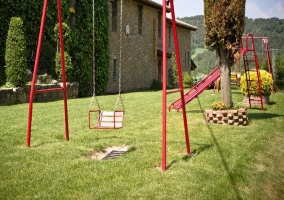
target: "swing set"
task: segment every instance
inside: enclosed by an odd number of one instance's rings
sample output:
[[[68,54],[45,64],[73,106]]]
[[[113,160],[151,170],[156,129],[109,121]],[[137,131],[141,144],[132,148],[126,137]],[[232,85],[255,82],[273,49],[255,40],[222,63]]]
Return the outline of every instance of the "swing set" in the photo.
[[[167,99],[167,94],[178,92],[180,93],[181,105],[183,116],[184,127],[186,148],[187,154],[190,154],[190,145],[189,141],[187,120],[185,107],[184,92],[182,81],[182,74],[181,65],[177,32],[173,0],[163,0],[162,7],[162,27],[163,38],[162,36],[163,50],[162,58],[163,64],[163,84],[162,107],[162,165],[161,167],[162,171],[166,170],[166,129],[167,107],[166,103]],[[31,88],[28,115],[28,124],[26,142],[27,147],[30,147],[31,132],[32,118],[33,102],[34,94],[40,93],[57,91],[59,90],[63,92],[64,104],[65,133],[67,142],[69,139],[68,117],[67,106],[67,93],[64,58],[64,48],[61,11],[61,0],[57,0],[59,30],[60,42],[60,49],[62,73],[62,81],[63,83],[61,88],[57,88],[41,90],[35,90],[36,75],[38,68],[43,35],[47,8],[48,0],[44,0],[43,10],[41,20],[40,31],[39,35],[33,76]],[[95,80],[93,84],[93,94],[89,108],[88,115],[88,124],[90,129],[117,129],[122,128],[124,119],[125,110],[121,95],[121,69],[122,53],[121,49],[122,43],[122,24],[123,0],[121,0],[120,18],[119,65],[119,86],[117,99],[113,111],[102,111],[96,95]],[[167,92],[167,56],[166,58],[167,46],[166,40],[167,32],[167,19],[166,15],[167,11],[167,6],[170,6],[170,9],[172,21],[172,28],[174,39],[174,44],[176,52],[177,69],[179,81],[179,89],[174,91]],[[95,47],[94,24],[94,0],[93,1],[93,58],[92,62],[93,66],[93,76],[95,79]],[[91,125],[91,118],[92,114],[96,114],[97,118],[97,125]],[[98,109],[92,109],[94,101],[95,101]],[[121,104],[121,110],[117,109],[119,104]]]
[[[93,75],[94,79],[93,84],[93,95],[90,104],[88,114],[88,125],[90,129],[117,129],[122,128],[123,125],[125,109],[123,101],[121,95],[121,71],[122,65],[121,67],[122,55],[122,24],[123,4],[123,0],[121,0],[120,11],[120,29],[119,52],[119,83],[118,94],[114,108],[112,111],[102,111],[97,97],[96,94],[96,90],[95,77],[96,73],[95,66],[95,30],[94,23],[95,25],[94,18],[95,20],[94,4],[94,0],[93,0],[92,4],[93,8],[92,10],[93,14],[93,34],[92,32],[93,40],[93,55],[92,59],[93,69]],[[97,125],[93,125],[91,119],[95,119]],[[94,101],[95,101],[97,109],[94,109],[93,106]],[[117,109],[119,105],[120,103],[121,105],[121,109]]]

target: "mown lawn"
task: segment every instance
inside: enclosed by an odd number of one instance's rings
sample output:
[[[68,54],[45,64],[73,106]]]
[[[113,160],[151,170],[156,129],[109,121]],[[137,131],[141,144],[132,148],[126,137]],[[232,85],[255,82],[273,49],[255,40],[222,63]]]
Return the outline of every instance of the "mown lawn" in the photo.
[[[89,130],[87,123],[87,114],[91,98],[73,99],[68,101],[70,140],[66,141],[64,136],[63,105],[62,101],[34,104],[33,121],[31,140],[31,147],[27,148],[25,143],[27,124],[28,104],[0,107],[1,118],[0,123],[0,199],[141,199],[273,199],[284,199],[284,92],[277,92],[270,97],[271,103],[265,107],[265,112],[257,108],[248,109],[249,126],[244,127],[208,124],[205,123],[203,111],[209,108],[214,101],[221,101],[220,93],[212,94],[212,90],[207,90],[186,106],[191,147],[196,153],[195,157],[186,155],[182,117],[181,112],[172,111],[167,114],[167,171],[163,172],[155,169],[161,166],[161,91],[146,91],[123,94],[123,98],[126,110],[124,128],[117,130]],[[129,151],[120,158],[105,161],[91,159],[90,156],[95,152],[111,146],[120,146],[124,144],[131,146]],[[115,103],[116,95],[98,96],[102,109],[112,109]],[[233,90],[233,99],[235,103],[241,104],[242,96],[239,90]],[[169,103],[177,98],[178,94],[168,95]]]

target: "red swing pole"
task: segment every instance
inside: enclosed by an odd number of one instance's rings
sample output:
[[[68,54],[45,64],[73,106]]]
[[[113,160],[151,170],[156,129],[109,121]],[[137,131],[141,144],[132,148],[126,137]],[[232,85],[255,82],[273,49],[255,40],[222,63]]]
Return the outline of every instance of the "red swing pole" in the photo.
[[[26,146],[29,147],[30,147],[31,128],[32,120],[33,101],[34,93],[35,90],[34,90],[36,78],[37,71],[39,63],[40,54],[41,48],[42,40],[44,29],[46,14],[47,7],[48,3],[48,0],[44,0],[44,3],[42,15],[39,35],[37,48],[35,61],[34,68],[32,83],[30,91],[29,105],[28,120],[27,136],[26,141]]]
[[[65,130],[65,134],[67,142],[69,139],[68,116],[67,105],[67,92],[65,72],[64,53],[64,48],[63,33],[62,26],[61,5],[61,1],[57,0],[58,14],[59,31],[60,41],[60,51],[61,59],[62,73],[62,77],[63,87],[61,88],[46,89],[40,90],[35,91],[35,88],[36,76],[38,68],[40,56],[42,41],[46,16],[47,7],[48,3],[48,0],[44,0],[44,3],[42,15],[40,29],[36,54],[34,69],[32,83],[30,93],[29,103],[28,116],[28,125],[27,129],[26,146],[30,148],[31,128],[32,122],[33,100],[34,94],[46,92],[50,92],[54,91],[63,90],[64,102],[64,108]]]
[[[68,116],[67,101],[67,95],[66,78],[65,69],[64,52],[64,46],[63,33],[62,22],[61,5],[61,0],[57,0],[58,14],[59,31],[60,39],[60,51],[61,57],[62,75],[63,88],[64,104],[64,112],[65,130],[65,137],[68,142],[69,140]]]
[[[167,49],[166,42],[166,1],[168,0],[163,0],[162,23],[163,22],[162,30],[163,32],[162,44],[163,52],[162,56],[163,76],[163,87],[162,106],[162,171],[165,171],[166,169],[166,122],[167,116],[166,118],[167,112],[167,107],[166,103],[167,99],[166,94],[167,76],[167,72],[166,53],[167,52],[166,49]]]
[[[172,19],[172,23],[174,39],[176,55],[176,59],[178,71],[179,83],[181,100],[182,104],[183,118],[184,126],[185,138],[187,154],[190,154],[190,146],[188,130],[187,119],[185,105],[184,95],[184,91],[182,77],[182,73],[180,57],[179,46],[177,33],[174,6],[173,0],[170,0],[171,15]]]

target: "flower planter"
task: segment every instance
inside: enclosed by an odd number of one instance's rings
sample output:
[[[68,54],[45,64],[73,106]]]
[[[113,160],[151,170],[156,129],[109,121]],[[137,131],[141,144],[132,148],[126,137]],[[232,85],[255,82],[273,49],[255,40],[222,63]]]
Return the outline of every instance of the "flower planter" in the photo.
[[[259,96],[251,96],[251,104],[252,108],[254,106],[259,106],[261,105],[260,98]],[[264,105],[268,105],[269,103],[269,96],[262,96],[262,100]],[[246,96],[244,96],[243,103],[245,106],[249,106],[249,98]]]
[[[212,110],[205,110],[205,119],[207,123],[221,124],[228,125],[244,126],[248,125],[248,119],[247,112],[245,108],[239,108],[241,109],[233,110],[220,110],[216,111]]]

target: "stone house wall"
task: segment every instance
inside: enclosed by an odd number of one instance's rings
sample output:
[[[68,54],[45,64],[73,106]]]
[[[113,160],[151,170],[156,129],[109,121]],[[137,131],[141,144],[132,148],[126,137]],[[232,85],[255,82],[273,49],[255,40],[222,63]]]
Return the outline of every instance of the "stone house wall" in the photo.
[[[146,89],[150,88],[154,79],[158,80],[161,75],[161,56],[157,55],[157,51],[162,49],[162,38],[158,36],[158,17],[162,17],[162,5],[145,0],[123,0],[122,37],[120,38],[120,1],[109,2],[110,38],[110,54],[109,75],[109,79],[105,93],[114,93],[118,92],[120,55],[120,39],[121,39],[121,90],[124,92]],[[183,71],[191,72],[190,60],[191,50],[191,31],[197,29],[196,27],[177,21],[177,27],[180,49],[181,62]],[[167,33],[171,33],[167,35],[167,52],[172,53],[174,52],[174,42],[173,35],[171,31],[171,20],[168,19]],[[113,2],[117,3],[117,30],[113,32],[112,27],[113,20],[112,15],[113,11],[112,6]],[[138,7],[142,5],[142,34],[139,34],[138,27]],[[169,69],[171,61],[168,57],[167,65]],[[126,34],[126,26],[129,26],[129,34]]]

